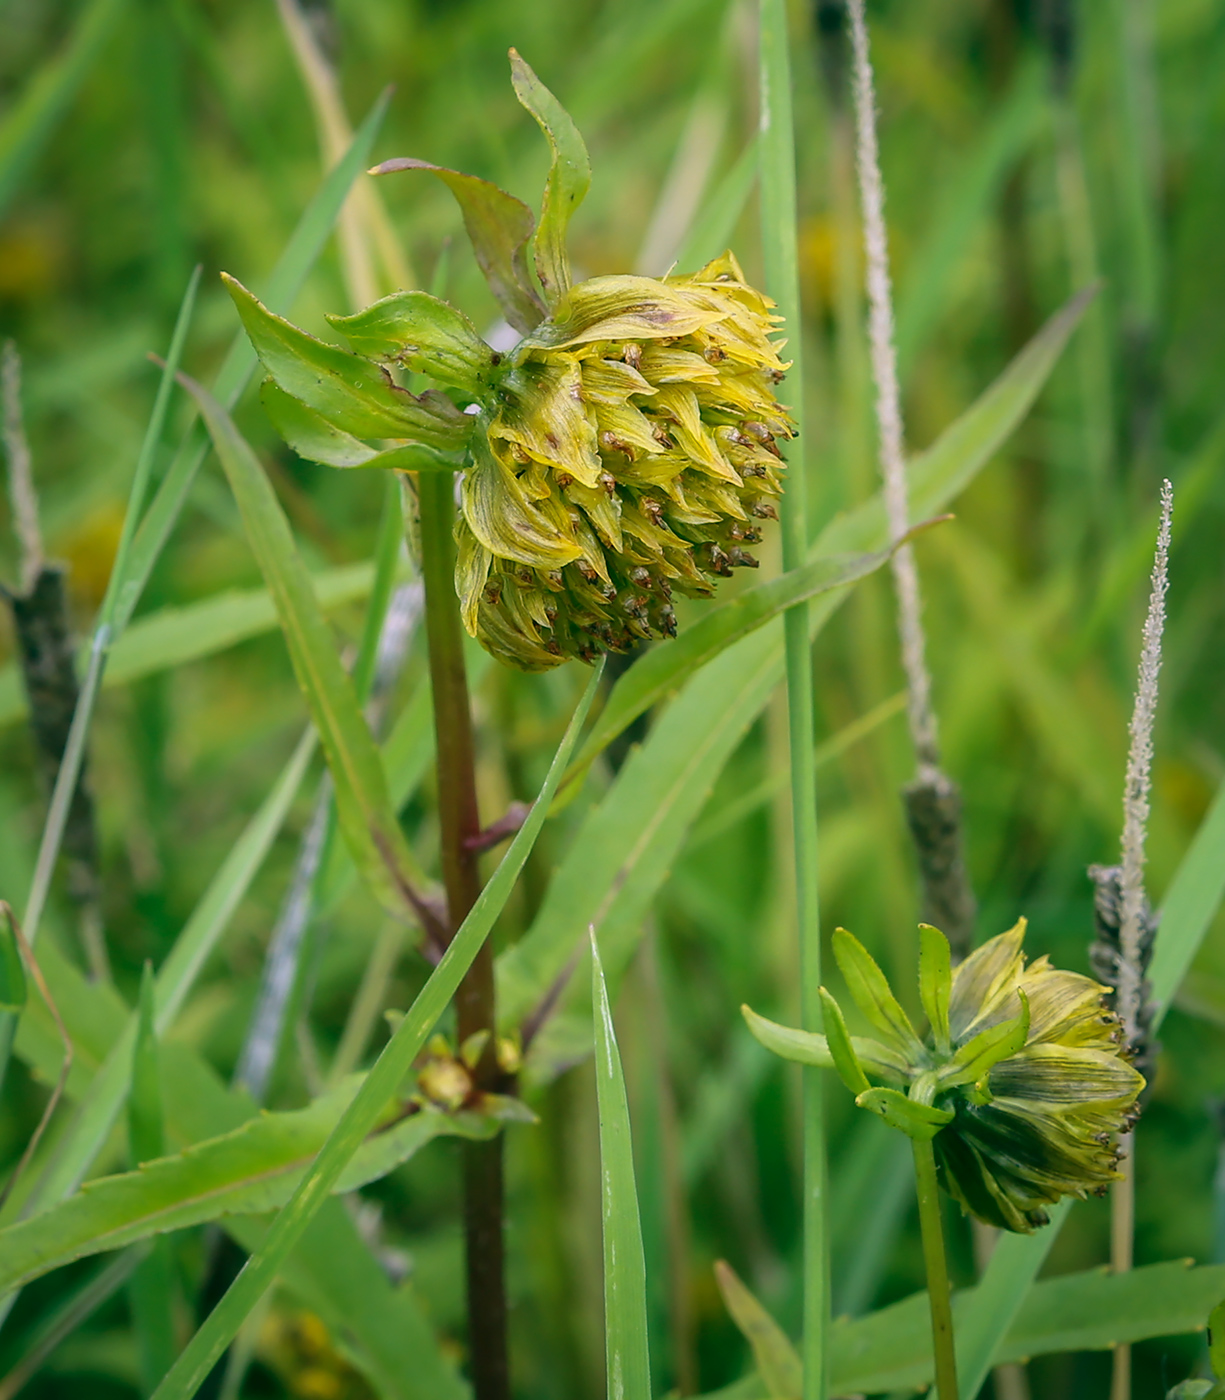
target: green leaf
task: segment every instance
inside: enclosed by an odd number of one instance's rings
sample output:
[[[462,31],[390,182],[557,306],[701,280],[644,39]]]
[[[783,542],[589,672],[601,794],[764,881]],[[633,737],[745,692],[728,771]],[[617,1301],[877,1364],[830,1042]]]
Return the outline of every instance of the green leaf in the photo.
[[[378,898],[393,915],[417,921],[412,884],[413,862],[388,794],[380,757],[349,677],[344,670],[310,584],[310,579],[282,510],[263,469],[223,408],[200,386],[183,375],[183,381],[201,409],[242,514],[248,538],[274,600],[296,674],[320,738],[332,774],[339,825],[357,866]]]
[[[543,197],[541,217],[533,242],[535,267],[546,303],[552,310],[572,284],[567,246],[567,232],[570,219],[585,197],[591,182],[591,171],[587,150],[580,133],[566,111],[513,47],[510,54],[513,87],[520,103],[533,115],[550,144],[552,162]]]
[[[832,939],[834,954],[852,997],[866,1019],[884,1036],[887,1043],[895,1047],[912,1063],[921,1062],[924,1056],[923,1046],[879,966],[859,941],[845,929],[835,928]]]
[[[77,1259],[137,1242],[147,1237],[235,1215],[266,1214],[286,1203],[360,1088],[362,1076],[354,1076],[341,1087],[302,1110],[259,1114],[229,1133],[193,1144],[181,1153],[145,1161],[134,1171],[93,1179],[61,1204],[0,1231],[0,1292],[5,1292]],[[473,1113],[450,1115],[428,1110],[405,1115],[399,1104],[387,1103],[380,1130],[360,1145],[331,1189],[340,1195],[384,1176],[439,1135],[487,1138],[500,1129],[498,1121]]]
[[[847,1089],[856,1097],[872,1088],[855,1051],[839,1005],[823,986],[819,989],[824,1011],[824,1021],[829,1052],[835,1068]]]
[[[741,1010],[750,1031],[760,1044],[780,1057],[797,1063],[824,1068],[833,1068],[835,1063],[826,1035],[783,1026],[760,1015],[747,1006],[742,1006]],[[851,1048],[859,1063],[879,1075],[901,1083],[905,1083],[908,1068],[905,1060],[894,1051],[874,1040],[858,1037],[849,1037]]]
[[[928,924],[920,924],[919,988],[921,1001],[930,1024],[937,1049],[946,1055],[950,1048],[949,1006],[951,991],[951,956],[949,942],[942,932]]]
[[[64,51],[43,66],[30,80],[21,95],[10,107],[0,125],[0,214],[5,211],[66,111],[126,6],[126,0],[93,0],[77,20]]]
[[[168,1241],[158,1240],[133,1272],[128,1288],[139,1363],[142,1394],[150,1394],[173,1362],[177,1349],[173,1313],[173,1265]],[[159,1050],[155,1025],[155,988],[151,963],[145,963],[142,975],[128,1105],[129,1164],[134,1167],[160,1157],[164,1153],[165,1137]],[[48,1221],[48,1215],[39,1215],[39,1222]],[[48,1235],[55,1234],[49,1221]]]
[[[155,982],[151,964],[146,961],[142,975],[128,1101],[129,1158],[133,1167],[163,1155],[165,1142],[157,1034],[155,1023]]]
[[[283,1267],[281,1282],[300,1302],[323,1318],[335,1337],[344,1338],[346,1353],[386,1400],[464,1400],[468,1392],[451,1361],[443,1356],[410,1286],[394,1287],[362,1239],[342,1202],[330,1197]],[[226,1134],[256,1115],[246,1095],[223,1087],[214,1070],[183,1042],[172,1038],[160,1045],[168,1135],[178,1143],[191,1143]],[[111,986],[90,982],[58,953],[53,940],[44,945],[40,962],[73,1040],[80,1074],[69,1078],[68,1093],[79,1100],[88,1089],[89,1071],[105,1062],[128,1022],[128,1010]],[[45,1077],[56,1074],[63,1050],[50,1017],[40,1002],[26,1013],[16,1049]],[[267,1230],[263,1218],[231,1215],[220,1222],[248,1253],[257,1249]]]
[[[890,1126],[917,1140],[926,1141],[932,1138],[955,1117],[954,1112],[922,1104],[893,1088],[870,1088],[857,1096],[856,1105],[877,1114]]]
[[[509,324],[522,334],[529,334],[548,313],[531,284],[525,252],[534,227],[534,218],[526,205],[488,181],[411,158],[397,158],[380,163],[370,173],[379,175],[401,171],[421,170],[434,175],[449,187],[461,208],[466,230],[478,263]]]
[[[795,1349],[782,1329],[726,1262],[719,1259],[714,1266],[716,1279],[726,1307],[736,1325],[752,1349],[758,1372],[769,1400],[800,1400],[803,1392],[801,1363]]]
[[[267,309],[237,280],[222,272],[222,280],[235,303],[246,331],[263,365],[278,386],[342,432],[366,438],[406,438],[445,451],[462,451],[472,423],[445,396],[430,390],[418,398],[395,383],[386,369],[346,350],[314,338]]]
[[[471,320],[455,307],[423,290],[400,291],[351,316],[327,315],[327,321],[344,335],[356,353],[372,359],[397,363],[478,398],[488,389],[490,372],[499,358],[481,338]]]
[[[689,677],[724,650],[796,604],[850,584],[870,574],[888,560],[891,550],[818,558],[767,583],[750,588],[732,600],[708,610],[674,640],[653,647],[630,667],[613,689],[568,778],[568,782],[581,775],[600,752],[642,714],[680,688]]]
[[[1192,842],[1181,861],[1163,900],[1149,973],[1153,996],[1157,1009],[1153,1030],[1157,1030],[1183,981],[1208,930],[1225,893],[1225,783],[1222,783]]]
[[[185,1400],[195,1394],[258,1300],[274,1280],[288,1254],[313,1219],[422,1048],[508,900],[547,815],[548,808],[596,692],[603,668],[597,665],[574,714],[537,799],[501,863],[360,1088],[287,1205],[279,1212],[262,1244],[195,1336],[155,1394],[155,1400]]]
[[[988,1366],[1058,1353],[1110,1349],[1114,1344],[1201,1331],[1209,1308],[1225,1287],[1225,1266],[1191,1267],[1183,1260],[1141,1267],[1122,1275],[1092,1269],[1035,1284],[1017,1315],[1006,1322],[997,1349],[988,1358]],[[837,1319],[832,1330],[832,1390],[836,1394],[909,1392],[930,1385],[933,1376],[927,1294],[921,1292],[858,1320]],[[965,1318],[980,1300],[981,1288],[959,1293],[954,1301],[954,1317],[959,1339]],[[962,1396],[977,1396],[987,1374],[961,1372],[962,1350],[958,1346]],[[998,1246],[1031,1237],[1003,1235]]]
[[[337,427],[300,400],[285,392],[271,378],[261,386],[261,401],[273,425],[291,448],[305,459],[338,468],[377,468],[407,470],[442,470],[454,472],[459,464],[455,459],[447,459],[415,444],[384,450],[369,446],[353,435]]]
[[[592,964],[592,998],[596,1011],[596,1080],[599,1126],[603,1236],[605,1333],[608,1400],[648,1400],[651,1396],[645,1258],[635,1179],[628,1098],[598,946],[593,930],[590,935]]]
[[[1210,1361],[1218,1378],[1225,1382],[1225,1300],[1217,1304],[1208,1318],[1208,1340]]]
[[[1028,1039],[1030,1024],[1029,1000],[1025,992],[1017,988],[1022,1010],[1017,1016],[982,1031],[958,1049],[952,1059],[935,1074],[941,1090],[976,1083],[985,1078],[995,1064],[1016,1054],[1024,1047]]]

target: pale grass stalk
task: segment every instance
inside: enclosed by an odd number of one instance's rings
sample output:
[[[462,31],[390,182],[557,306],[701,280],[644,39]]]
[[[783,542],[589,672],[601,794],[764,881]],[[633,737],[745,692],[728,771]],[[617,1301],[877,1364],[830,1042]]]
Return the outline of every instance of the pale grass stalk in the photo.
[[[1162,654],[1173,498],[1171,482],[1164,480],[1161,492],[1161,515],[1151,579],[1150,598],[1143,631],[1124,788],[1122,842],[1120,955],[1115,1003],[1129,1044],[1140,1041],[1144,991],[1143,940],[1145,932],[1144,867],[1153,752],[1153,737]],[[1115,1272],[1126,1272],[1132,1268],[1134,1253],[1135,1171],[1133,1142],[1123,1140],[1120,1167],[1124,1177],[1112,1189],[1111,1264]],[[1131,1358],[1129,1345],[1121,1344],[1114,1351],[1110,1400],[1129,1400],[1131,1393]]]
[[[875,404],[884,499],[891,540],[902,539],[910,525],[892,296],[884,208],[885,193],[879,160],[874,87],[864,0],[848,0],[853,59],[853,84],[856,130],[856,161],[861,195],[869,318],[868,323],[870,358],[877,391]],[[918,576],[912,547],[906,543],[893,554],[892,567],[898,603],[901,654],[909,695],[908,714],[920,777],[931,777],[939,767],[937,727],[931,697],[931,679],[926,663]]]
[[[416,286],[415,278],[392,226],[380,194],[371,180],[358,177],[337,221],[347,293],[354,310],[364,308],[386,292]],[[312,104],[325,168],[330,168],[348,149],[354,137],[334,70],[322,50],[297,0],[276,0],[281,20]]]

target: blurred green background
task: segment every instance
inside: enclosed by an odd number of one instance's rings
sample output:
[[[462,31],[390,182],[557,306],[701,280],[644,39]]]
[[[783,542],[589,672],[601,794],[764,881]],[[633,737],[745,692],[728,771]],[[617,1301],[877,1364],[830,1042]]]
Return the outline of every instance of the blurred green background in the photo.
[[[881,0],[871,10],[909,448],[923,448],[965,408],[1071,292],[1100,278],[1103,289],[1031,416],[957,506],[957,520],[918,542],[945,764],[964,787],[969,858],[985,937],[1028,915],[1030,951],[1085,972],[1092,924],[1087,864],[1116,858],[1128,716],[1162,476],[1175,484],[1175,538],[1150,840],[1150,895],[1159,898],[1225,773],[1225,271],[1220,232],[1225,213],[1225,5],[1219,0]],[[272,0],[0,0],[0,151],[10,178],[0,186],[0,327],[25,358],[24,407],[49,554],[67,561],[76,622],[86,630],[104,589],[157,376],[146,352],[163,351],[192,265],[205,271],[186,367],[211,374],[238,324],[216,274],[224,268],[259,292],[321,175],[313,108]],[[794,1335],[798,1325],[798,1079],[755,1050],[736,1011],[742,1000],[786,1020],[796,1013],[785,812],[768,780],[784,771],[785,715],[773,706],[733,756],[659,895],[617,1008],[637,1137],[659,1389],[722,1386],[744,1373],[747,1351],[723,1310],[710,1266],[727,1257]],[[704,218],[760,279],[756,202],[734,198],[755,123],[754,10],[740,0],[334,0],[308,10],[355,122],[389,82],[396,88],[375,156],[415,156],[490,178],[535,205],[548,153],[508,84],[506,48],[515,45],[569,109],[588,140],[596,179],[571,235],[579,272],[665,271]],[[132,1000],[143,960],[158,962],[290,751],[306,718],[282,642],[270,632],[106,692],[90,763],[102,843],[103,913],[116,985]],[[841,4],[793,6],[808,432],[803,450],[816,525],[873,493],[876,477]],[[902,988],[913,987],[917,885],[897,791],[911,772],[888,578],[860,585],[816,645],[820,741],[871,715],[873,721],[820,770],[824,923],[854,929]],[[586,1062],[530,1096],[541,1126],[510,1130],[513,1333],[519,1394],[541,1400],[597,1396],[603,1387],[594,1085]],[[1166,1026],[1161,1070],[1139,1135],[1137,1259],[1225,1260],[1219,1161],[1225,1081],[1225,940],[1215,926]],[[841,1309],[864,1312],[922,1286],[908,1177],[864,1172],[874,1143],[833,1093],[837,1289]],[[463,1345],[456,1147],[443,1141],[365,1194],[382,1205],[382,1234],[452,1348]],[[173,1033],[231,1076],[249,1019],[268,937],[311,807],[307,790]],[[533,794],[583,676],[575,666],[541,679],[489,666],[476,689],[484,813]],[[279,443],[250,395],[238,420],[260,452],[314,570],[369,559],[382,500],[382,480],[305,464]],[[269,1101],[302,1103],[317,1059],[332,1054],[382,923],[370,898],[355,891],[314,925],[307,990]],[[141,606],[148,613],[261,583],[216,462],[207,465]],[[460,303],[484,330],[497,319],[446,190],[400,177],[380,185],[409,275]],[[368,1395],[312,1318],[277,1300],[243,1395]],[[25,1393],[44,1397],[132,1395],[136,1359],[122,1292],[62,1345]],[[23,902],[45,808],[24,723],[11,707],[0,735],[0,897]],[[1046,1400],[1106,1394],[1107,1356],[1089,1354],[1034,1362],[1032,1392]],[[1079,1205],[1046,1267],[1053,1274],[1105,1261],[1108,1205]],[[548,828],[499,938],[526,927],[583,804]],[[316,332],[350,297],[334,242],[308,281],[293,318]],[[1138,1347],[1136,1395],[1155,1395],[1186,1374],[1200,1343],[1187,1338]],[[0,1113],[0,1152],[16,1160],[45,1094],[17,1067]],[[0,1340],[0,1372],[65,1284],[57,1274],[30,1289]],[[404,814],[417,853],[429,864],[435,845],[429,777]],[[176,1245],[185,1321],[206,1273],[199,1237]],[[426,965],[406,953],[384,1001],[406,1007]],[[956,1279],[973,1279],[969,1228],[949,1211]],[[362,610],[352,595],[331,613],[343,644],[360,635]],[[72,910],[60,901],[49,930],[77,958]],[[22,104],[64,78],[63,55],[76,65],[32,126]],[[422,679],[418,642],[392,704],[400,707]],[[0,575],[16,580],[17,552],[5,528]],[[13,653],[5,612],[0,657]]]

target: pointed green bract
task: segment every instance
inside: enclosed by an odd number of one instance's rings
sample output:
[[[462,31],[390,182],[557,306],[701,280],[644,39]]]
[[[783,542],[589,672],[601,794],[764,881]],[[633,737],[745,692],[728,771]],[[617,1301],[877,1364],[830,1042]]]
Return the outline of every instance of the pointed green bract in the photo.
[[[532,285],[526,259],[526,249],[534,228],[534,218],[525,204],[488,181],[412,158],[398,158],[382,162],[370,172],[375,175],[420,170],[434,175],[449,187],[461,208],[466,230],[478,263],[509,324],[522,334],[529,334],[548,312]]]
[[[448,303],[423,291],[399,291],[350,316],[326,315],[327,322],[343,334],[357,354],[379,360],[397,363],[478,398],[489,388],[489,373],[498,357],[480,337],[469,318]]]
[[[385,369],[340,347],[319,341],[268,310],[241,284],[223,272],[223,278],[254,347],[269,374],[286,393],[309,403],[311,409],[339,430],[361,437],[406,438],[445,451],[462,451],[472,423],[441,394],[430,390],[418,398],[395,384]]]
[[[834,1066],[844,1084],[851,1093],[857,1096],[868,1091],[871,1087],[863,1068],[856,1055],[840,1009],[834,998],[823,987],[819,989],[824,1011],[825,1036]]]
[[[949,1004],[952,977],[950,944],[942,932],[929,924],[920,924],[919,991],[924,1010],[928,1018],[937,1049],[942,1053],[947,1053],[950,1047]]]
[[[845,929],[837,928],[833,935],[833,947],[836,959],[852,997],[864,1016],[885,1038],[888,1043],[910,1059],[923,1057],[923,1047],[905,1012],[894,996],[882,971],[861,943]]]
[[[760,1015],[747,1006],[742,1006],[741,1010],[749,1030],[760,1044],[780,1057],[796,1063],[823,1068],[833,1068],[835,1063],[827,1035],[783,1026]],[[907,1082],[908,1072],[906,1061],[892,1049],[874,1040],[851,1036],[848,1041],[859,1064],[877,1075],[899,1083]]]
[[[510,52],[513,85],[519,101],[534,117],[548,140],[552,153],[552,163],[544,193],[540,220],[533,241],[534,258],[537,275],[547,304],[552,309],[571,286],[567,238],[569,221],[587,193],[591,180],[591,170],[586,146],[575,124],[553,94],[544,85],[513,47]]]
[[[929,1141],[944,1127],[953,1121],[954,1112],[918,1102],[895,1088],[870,1088],[856,1096],[856,1105],[879,1115],[886,1123],[918,1141]]]
[[[592,964],[592,999],[596,1030],[595,1065],[599,1124],[603,1234],[605,1329],[608,1400],[648,1400],[651,1395],[645,1260],[635,1178],[627,1093],[598,946],[593,930],[590,937]]]
[[[261,401],[273,425],[292,449],[305,459],[337,468],[378,468],[404,470],[441,470],[453,472],[458,468],[456,462],[415,444],[384,450],[372,447],[334,425],[299,399],[287,393],[271,378],[261,386]]]
[[[947,1065],[936,1073],[941,1090],[968,1084],[976,1084],[985,1077],[996,1064],[1019,1053],[1025,1047],[1030,1031],[1030,1011],[1028,998],[1023,990],[1018,990],[1022,1011],[1015,1017],[982,1031],[958,1048]]]

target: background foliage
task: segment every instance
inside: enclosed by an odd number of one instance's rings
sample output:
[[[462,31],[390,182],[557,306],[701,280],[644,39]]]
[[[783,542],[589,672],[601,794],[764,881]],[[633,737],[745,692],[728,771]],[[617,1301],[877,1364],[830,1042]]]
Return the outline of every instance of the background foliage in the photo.
[[[909,447],[922,449],[965,409],[1070,293],[1101,275],[1105,287],[1031,416],[957,504],[958,520],[918,541],[946,764],[965,789],[969,856],[984,937],[1028,914],[1031,950],[1086,971],[1092,900],[1085,865],[1116,857],[1126,727],[1161,475],[1175,482],[1175,541],[1150,848],[1150,892],[1158,902],[1225,773],[1221,532],[1225,525],[1220,151],[1225,8],[1216,0],[1074,4],[1067,0],[872,6]],[[192,264],[206,268],[186,367],[207,380],[232,338],[237,318],[215,275],[223,267],[259,291],[321,177],[312,110],[271,0],[5,0],[1,5],[0,321],[26,358],[25,408],[50,553],[65,560],[82,631],[101,600],[156,379],[145,352],[164,349]],[[715,1287],[714,1260],[726,1257],[793,1336],[798,1324],[797,1080],[750,1041],[736,1010],[742,1000],[794,1024],[796,999],[786,851],[785,715],[773,700],[722,769],[691,776],[699,811],[655,896],[620,916],[647,934],[614,991],[635,1134],[656,1387],[713,1390],[744,1373],[747,1351]],[[507,83],[505,51],[513,43],[569,108],[590,146],[596,181],[571,234],[580,273],[666,269],[695,224],[761,275],[754,204],[737,215],[736,162],[754,134],[753,13],[728,0],[337,1],[310,11],[356,120],[389,81],[397,85],[375,155],[413,155],[490,178],[534,204],[548,154]],[[133,1006],[144,959],[158,965],[297,743],[307,716],[270,609],[220,644],[172,614],[103,698],[90,753],[102,842],[103,911],[117,994]],[[900,988],[914,986],[916,883],[897,790],[910,773],[888,580],[861,582],[816,645],[819,742],[841,735],[820,771],[824,922],[852,927]],[[871,495],[875,480],[841,10],[830,1],[793,9],[808,398],[805,452],[815,526]],[[541,1123],[509,1129],[512,1321],[519,1392],[542,1400],[600,1394],[603,1358],[595,1077],[587,1059],[527,1096]],[[1214,927],[1162,1030],[1166,1051],[1140,1134],[1137,1260],[1225,1261],[1225,1212],[1218,1169],[1225,1077],[1225,941]],[[911,1184],[834,1095],[835,1295],[854,1314],[911,1294],[922,1282]],[[364,1192],[363,1227],[457,1357],[464,1346],[455,1142],[445,1137]],[[310,778],[168,1037],[230,1079],[250,1019],[268,939],[312,805]],[[300,1108],[324,1081],[385,919],[370,896],[354,884],[314,920],[269,1106]],[[479,783],[486,820],[535,793],[586,675],[524,676],[478,662]],[[381,477],[316,468],[285,450],[251,395],[237,417],[268,469],[312,570],[339,570],[371,558],[384,491]],[[144,615],[262,586],[223,475],[210,461],[144,597]],[[327,1311],[285,1288],[263,1314],[243,1395],[369,1395]],[[407,180],[382,187],[411,272],[490,326],[496,317],[445,189]],[[128,1396],[139,1373],[126,1293],[120,1290],[58,1348],[27,1394]],[[45,806],[16,699],[0,732],[0,897],[24,901]],[[541,839],[496,936],[503,948],[534,922],[551,872],[630,750],[619,742]],[[171,1236],[177,1328],[234,1270],[219,1236],[193,1229]],[[88,26],[77,86],[26,160],[12,159],[22,100]],[[86,1261],[30,1286],[0,1338],[0,1373],[94,1265]],[[1105,1393],[1106,1357],[1085,1351],[1033,1362],[1033,1392],[1049,1399]],[[1077,1205],[1046,1266],[1048,1275],[1094,1266],[1106,1257],[1107,1208]],[[45,1099],[45,1085],[18,1063],[0,1109],[0,1153],[15,1163]],[[310,330],[349,304],[340,262],[330,246],[293,310]],[[1186,1337],[1138,1347],[1137,1395],[1185,1376],[1201,1343]],[[436,841],[428,766],[402,817],[416,860],[431,869]],[[365,588],[338,575],[330,615],[343,650],[361,636]],[[379,1005],[404,1009],[426,977],[425,961],[400,951]],[[79,961],[73,911],[54,901],[46,941]],[[420,637],[390,704],[400,714],[423,685]],[[956,1279],[974,1278],[969,1230],[950,1214]],[[121,1170],[127,1144],[117,1133],[95,1170]]]

